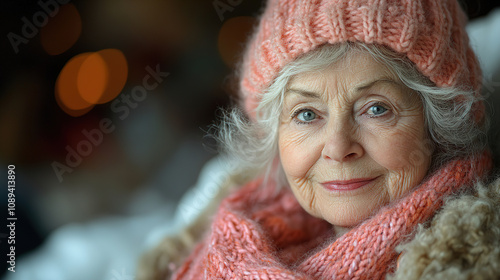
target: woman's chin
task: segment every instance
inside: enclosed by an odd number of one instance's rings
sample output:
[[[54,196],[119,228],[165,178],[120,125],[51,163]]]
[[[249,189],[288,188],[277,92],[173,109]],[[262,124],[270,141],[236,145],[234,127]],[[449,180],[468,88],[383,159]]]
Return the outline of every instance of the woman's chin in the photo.
[[[368,205],[372,207],[367,207],[367,203],[359,203],[359,205],[351,205],[352,208],[346,211],[331,211],[331,214],[326,213],[320,217],[334,226],[334,227],[347,228],[353,228],[357,226],[375,214],[383,205]]]

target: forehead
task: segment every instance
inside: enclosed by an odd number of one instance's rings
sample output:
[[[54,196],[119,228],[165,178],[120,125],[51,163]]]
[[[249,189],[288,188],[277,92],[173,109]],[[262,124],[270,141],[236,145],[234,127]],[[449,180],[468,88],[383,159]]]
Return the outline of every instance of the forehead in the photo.
[[[344,87],[347,89],[361,86],[368,82],[380,79],[389,79],[395,81],[399,80],[393,72],[384,64],[376,60],[369,54],[363,51],[353,50],[340,60],[320,70],[304,72],[292,77],[287,88],[294,88],[298,86],[302,88],[306,88],[313,91],[321,91],[333,84]]]

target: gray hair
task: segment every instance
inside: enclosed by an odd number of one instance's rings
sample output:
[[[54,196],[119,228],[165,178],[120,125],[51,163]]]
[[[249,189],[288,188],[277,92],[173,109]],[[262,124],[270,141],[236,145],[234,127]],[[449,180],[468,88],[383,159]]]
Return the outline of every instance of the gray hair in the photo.
[[[287,65],[282,69],[267,90],[262,94],[260,103],[256,110],[256,121],[250,121],[240,109],[235,108],[225,114],[219,127],[217,139],[223,151],[235,159],[235,164],[242,173],[249,179],[264,172],[268,175],[278,154],[278,130],[285,92],[291,78],[302,73],[321,70],[345,57],[349,52],[356,50],[368,53],[377,61],[383,64],[398,77],[403,84],[419,94],[422,101],[425,119],[425,125],[432,143],[423,143],[422,149],[409,156],[415,158],[422,157],[422,153],[430,153],[434,151],[432,155],[432,169],[453,158],[469,156],[485,149],[486,145],[486,132],[489,124],[487,120],[480,124],[475,123],[471,116],[474,103],[481,100],[474,95],[474,89],[468,88],[438,87],[426,77],[418,71],[415,65],[404,56],[380,45],[357,43],[343,43],[332,45],[325,45],[303,55]]]

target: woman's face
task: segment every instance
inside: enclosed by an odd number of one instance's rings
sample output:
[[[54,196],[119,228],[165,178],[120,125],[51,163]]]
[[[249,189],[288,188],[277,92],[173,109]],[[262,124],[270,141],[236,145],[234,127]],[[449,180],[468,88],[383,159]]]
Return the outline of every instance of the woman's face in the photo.
[[[323,219],[338,227],[353,227],[383,206],[401,197],[422,181],[430,166],[432,150],[424,125],[423,107],[419,96],[406,87],[384,66],[365,53],[354,51],[344,59],[322,71],[300,74],[293,78],[288,85],[285,95],[279,130],[279,150],[282,165],[292,190],[302,207],[312,215]]]

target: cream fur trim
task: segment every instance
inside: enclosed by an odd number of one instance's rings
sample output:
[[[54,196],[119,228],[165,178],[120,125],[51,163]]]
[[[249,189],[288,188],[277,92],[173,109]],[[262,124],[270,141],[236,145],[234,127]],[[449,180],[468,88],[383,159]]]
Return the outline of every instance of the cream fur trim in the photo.
[[[500,178],[486,187],[479,183],[475,187],[476,193],[472,195],[464,195],[449,199],[441,211],[437,214],[428,229],[421,225],[414,239],[408,243],[398,247],[398,251],[402,251],[397,270],[389,279],[438,279],[442,280],[449,279],[457,280],[466,279],[500,279]]]

